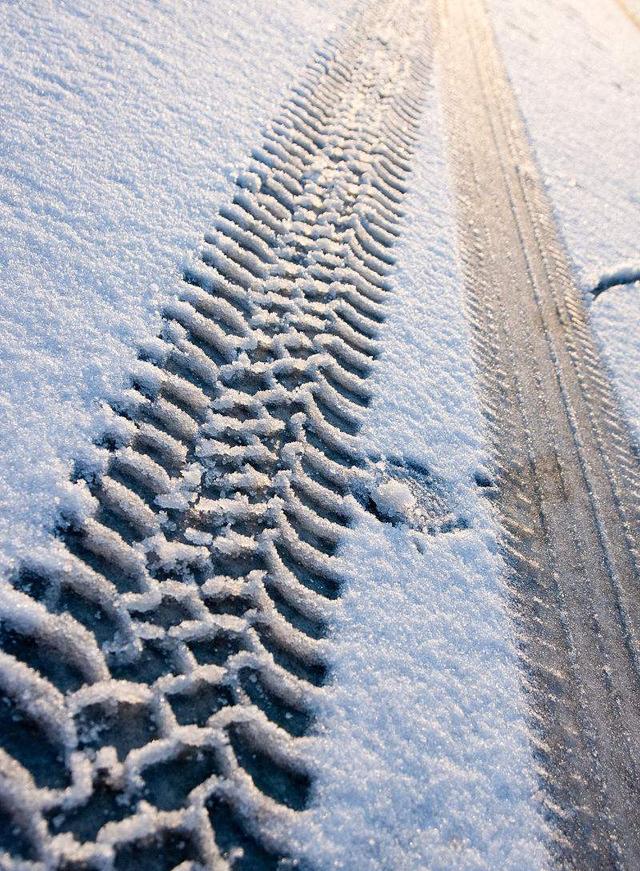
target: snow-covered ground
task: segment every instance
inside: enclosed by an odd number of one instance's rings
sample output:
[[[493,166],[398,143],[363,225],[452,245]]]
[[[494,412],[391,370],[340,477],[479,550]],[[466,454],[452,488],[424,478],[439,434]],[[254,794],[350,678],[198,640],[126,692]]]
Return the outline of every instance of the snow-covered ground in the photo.
[[[261,129],[317,46],[355,5],[334,0],[306,2],[302,16],[298,0],[206,3],[202,0],[183,3],[113,0],[40,2],[0,4],[0,315],[0,569],[9,565],[52,527],[73,459],[100,429],[97,402],[118,392],[131,369],[140,342],[157,331],[162,304],[176,292],[181,263],[194,252],[218,205],[230,192],[233,173],[245,165]]]
[[[432,536],[370,517],[349,534],[341,553],[352,570],[334,631],[334,680],[320,721],[323,729],[317,752],[319,772],[312,817],[321,834],[312,841],[300,834],[301,852],[311,854],[320,867],[371,869],[508,869],[528,871],[545,867],[545,828],[540,813],[506,600],[503,566],[496,550],[495,523],[471,482],[487,458],[455,255],[454,228],[437,97],[431,92],[423,123],[423,144],[416,158],[403,240],[399,248],[395,292],[384,329],[381,359],[373,379],[378,390],[363,432],[373,454],[424,466],[451,489],[451,507],[467,520],[470,527]]]
[[[78,1],[2,6],[0,25],[5,50],[0,60],[2,131],[0,178],[0,570],[50,531],[72,462],[100,429],[99,402],[119,392],[134,361],[137,347],[156,333],[162,304],[176,291],[181,264],[194,250],[218,204],[228,197],[234,172],[244,165],[263,125],[316,46],[359,2],[307,2],[255,0],[210,4],[137,3]],[[454,517],[465,522],[436,536],[367,515],[346,535],[340,555],[351,569],[333,630],[333,674],[312,746],[317,776],[311,807],[301,817],[296,848],[322,867],[370,869],[538,869],[546,866],[545,827],[540,814],[494,519],[472,483],[487,457],[462,306],[437,94],[432,87],[423,124],[423,143],[417,157],[380,361],[373,379],[377,391],[363,433],[373,457],[415,463],[443,484]],[[582,287],[594,287],[602,273],[637,257],[640,234],[640,176],[632,162],[639,91],[640,32],[613,0],[589,4],[491,0],[497,31]],[[640,288],[609,289],[592,305],[593,319],[632,421],[640,434]],[[411,520],[412,505],[405,489],[378,493],[395,501],[390,511]]]
[[[640,247],[640,170],[635,119],[640,103],[640,18],[635,0],[593,2],[540,0],[490,0],[495,29],[558,219],[578,281],[588,299],[603,275],[625,263],[638,263]],[[604,292],[591,306],[592,322],[637,439],[640,440],[640,288],[636,285]]]

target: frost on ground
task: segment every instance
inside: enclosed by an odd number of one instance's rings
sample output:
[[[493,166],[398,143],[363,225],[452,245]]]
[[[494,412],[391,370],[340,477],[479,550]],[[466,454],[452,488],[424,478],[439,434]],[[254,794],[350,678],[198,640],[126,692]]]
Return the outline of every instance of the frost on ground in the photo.
[[[545,828],[539,811],[518,672],[494,523],[473,479],[487,463],[453,250],[451,207],[441,152],[438,107],[431,101],[424,118],[424,146],[417,157],[394,292],[383,334],[383,353],[373,378],[378,390],[361,435],[370,442],[373,457],[391,457],[426,468],[450,489],[450,502],[467,521],[446,533],[420,533],[409,523],[381,521],[372,515],[350,532],[340,552],[350,571],[333,632],[333,679],[320,715],[320,735],[314,752],[318,771],[313,804],[298,836],[299,850],[325,868],[352,868],[355,855],[358,869],[538,869],[546,865]],[[396,517],[412,508],[406,486],[392,481],[374,492],[374,501]],[[319,834],[308,839],[309,823]]]
[[[637,263],[640,234],[640,172],[637,156],[637,131],[630,119],[637,117],[640,101],[640,17],[627,13],[638,8],[635,0],[584,3],[574,0],[560,4],[545,0],[533,5],[525,0],[491,0],[495,29],[556,213],[579,282],[589,302],[593,288],[622,263]],[[640,439],[640,372],[637,349],[640,338],[639,308],[633,301],[633,293],[622,289],[603,293],[592,303],[592,323],[636,438]]]
[[[57,2],[3,5],[0,17],[0,112],[3,122],[0,150],[0,276],[0,568],[41,539],[54,522],[58,505],[69,498],[66,485],[72,461],[102,428],[96,402],[118,393],[134,363],[138,345],[158,330],[161,306],[175,293],[182,261],[195,250],[215,209],[232,188],[232,171],[245,163],[259,132],[313,48],[354,4],[323,0],[306,3],[303,17],[295,0],[211,4],[198,0],[177,6],[163,2]]]

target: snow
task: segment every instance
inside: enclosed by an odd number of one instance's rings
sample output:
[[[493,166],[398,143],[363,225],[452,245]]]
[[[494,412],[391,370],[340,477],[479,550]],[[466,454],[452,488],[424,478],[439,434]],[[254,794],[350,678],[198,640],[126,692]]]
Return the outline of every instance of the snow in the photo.
[[[640,280],[640,264],[631,262],[627,262],[616,266],[599,274],[592,283],[594,296],[608,289],[617,285],[633,283]]]
[[[311,809],[303,814],[295,845],[318,868],[341,868],[376,869],[538,869],[546,866],[545,825],[541,817],[503,577],[504,567],[497,552],[495,522],[473,483],[475,474],[488,463],[454,252],[453,224],[444,159],[439,108],[432,90],[423,123],[424,144],[417,155],[391,302],[383,332],[382,355],[372,378],[376,393],[362,432],[372,455],[425,468],[449,490],[450,504],[463,514],[468,527],[434,535],[424,534],[405,522],[382,522],[365,512],[338,552],[348,569],[347,588],[338,603],[331,648],[333,680],[322,704],[314,756],[318,775]],[[392,481],[374,491],[373,500],[405,511],[409,503],[408,486]]]
[[[371,495],[378,509],[385,515],[392,517],[406,518],[416,505],[416,498],[406,484],[395,481],[388,481],[379,485]]]
[[[72,462],[104,425],[97,401],[120,394],[141,343],[161,356],[163,348],[153,342],[162,306],[172,299],[185,258],[196,248],[218,204],[228,199],[235,169],[244,165],[263,125],[322,37],[350,11],[352,4],[321,0],[301,6],[294,0],[248,0],[241,4],[180,3],[71,2],[4,6],[0,23],[7,48],[0,65],[4,130],[0,173],[1,353],[0,549],[5,567],[45,536],[60,504],[81,513],[83,499],[65,483]],[[311,806],[298,817],[292,847],[320,868],[381,869],[539,869],[547,866],[546,829],[541,813],[495,518],[473,481],[489,464],[462,303],[438,103],[432,87],[423,124],[423,144],[417,158],[379,363],[372,378],[377,393],[361,432],[373,465],[404,468],[408,478],[383,477],[371,494],[381,518],[361,508],[339,551],[347,587],[337,604],[330,649],[332,684],[319,694],[317,733],[307,744],[317,776]],[[493,0],[500,33],[582,286],[637,254],[639,185],[626,178],[634,133],[617,122],[637,107],[637,43],[627,18],[576,5]],[[593,318],[631,415],[640,345],[627,323],[639,314],[637,286],[608,289],[593,306]],[[448,528],[421,524],[420,487],[457,520]],[[12,621],[42,619],[17,591],[3,603]],[[102,661],[80,634],[66,640],[101,673]],[[249,540],[232,534],[216,543],[234,553]],[[189,481],[183,491],[167,494],[166,504],[189,504]],[[209,540],[195,528],[189,535],[195,552]],[[593,96],[589,111],[580,109],[586,82]],[[256,174],[241,176],[248,191],[257,185]],[[245,501],[229,499],[225,511],[245,508]],[[219,451],[214,437],[202,451]],[[566,52],[557,52],[557,39],[566,39]]]
[[[594,2],[540,0],[533,5],[525,0],[490,0],[496,34],[547,185],[577,280],[591,308],[592,324],[636,439],[640,441],[640,367],[637,362],[640,338],[640,309],[635,291],[624,289],[606,291],[593,301],[590,292],[604,276],[606,282],[620,265],[637,263],[640,228],[640,171],[637,158],[637,132],[631,120],[637,116],[640,105],[640,20],[637,0]]]
[[[591,312],[592,323],[597,333],[603,340],[607,364],[615,378],[615,385],[621,398],[637,440],[640,439],[640,282],[613,288],[601,294],[593,304]]]
[[[229,197],[235,171],[246,165],[252,145],[317,44],[352,10],[353,3],[325,0],[305,3],[303,16],[297,0],[210,3],[200,0],[177,4],[147,0],[132,5],[124,0],[79,0],[36,3],[3,3],[0,8],[0,113],[4,121],[0,144],[0,444],[0,571],[43,540],[60,506],[73,498],[67,483],[72,464],[104,424],[96,403],[119,393],[134,365],[138,346],[157,332],[161,308],[176,293],[181,265],[196,249],[218,205]]]

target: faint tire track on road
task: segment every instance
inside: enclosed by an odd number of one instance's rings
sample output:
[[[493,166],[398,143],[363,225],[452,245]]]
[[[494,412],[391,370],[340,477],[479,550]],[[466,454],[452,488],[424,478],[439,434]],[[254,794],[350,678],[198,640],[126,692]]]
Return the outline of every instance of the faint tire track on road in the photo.
[[[460,3],[444,0],[439,5],[438,53],[457,196],[461,254],[488,425],[494,441],[496,462],[495,494],[504,529],[503,545],[512,567],[512,587],[536,735],[534,748],[546,794],[545,805],[554,829],[556,856],[560,866],[583,868],[640,868],[640,677],[638,656],[640,633],[640,578],[638,568],[639,495],[638,456],[600,365],[579,293],[573,283],[526,134],[481,0]]]

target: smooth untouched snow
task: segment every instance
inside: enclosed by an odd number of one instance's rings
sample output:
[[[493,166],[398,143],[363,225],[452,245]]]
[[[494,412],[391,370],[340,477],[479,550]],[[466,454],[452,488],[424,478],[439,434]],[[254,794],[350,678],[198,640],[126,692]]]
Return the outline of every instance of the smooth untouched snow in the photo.
[[[194,253],[218,205],[229,196],[235,171],[244,167],[264,125],[317,45],[355,5],[332,0],[306,2],[302,16],[298,0],[209,3],[199,0],[183,3],[113,0],[38,1],[30,4],[0,3],[0,114],[3,120],[0,136],[0,522],[0,573],[14,565],[19,554],[42,542],[62,504],[72,498],[67,483],[73,460],[102,428],[97,402],[118,393],[126,381],[141,342],[157,332],[162,305],[177,291],[181,264]]]
[[[321,733],[314,751],[318,772],[312,809],[304,814],[297,840],[300,851],[320,868],[397,869],[496,869],[522,871],[546,867],[545,826],[540,813],[504,580],[504,567],[497,551],[495,521],[473,482],[475,473],[486,467],[487,457],[454,253],[453,224],[442,147],[439,108],[432,95],[424,117],[422,149],[417,153],[402,241],[398,249],[399,266],[382,336],[382,354],[372,379],[378,389],[362,433],[373,455],[418,463],[449,488],[451,505],[468,521],[468,528],[437,535],[426,535],[401,523],[383,523],[370,515],[349,534],[339,553],[350,570],[333,634],[333,680],[320,716]]]
[[[632,14],[638,7],[636,0],[608,0],[593,2],[540,0],[534,6],[527,0],[489,0],[497,37],[547,185],[576,275],[588,303],[600,277],[626,262],[637,262],[640,233],[640,175],[636,126],[629,120],[637,117],[640,100],[640,16]],[[592,323],[637,440],[640,440],[640,367],[637,362],[640,339],[640,306],[633,292],[608,290],[591,303]]]

